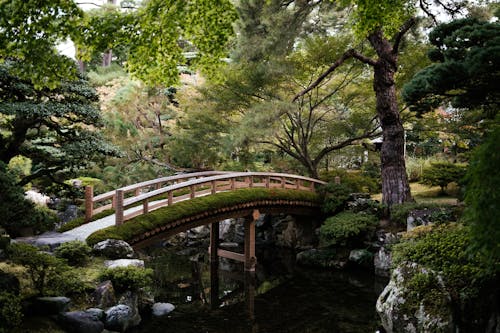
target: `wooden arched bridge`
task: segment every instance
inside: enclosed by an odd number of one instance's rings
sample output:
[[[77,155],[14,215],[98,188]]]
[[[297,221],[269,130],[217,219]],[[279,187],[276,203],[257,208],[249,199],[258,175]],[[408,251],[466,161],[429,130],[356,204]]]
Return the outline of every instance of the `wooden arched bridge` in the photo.
[[[88,238],[94,241],[118,235],[127,234],[123,238],[137,248],[158,239],[167,237],[200,225],[211,225],[211,255],[226,257],[244,262],[247,270],[253,270],[255,265],[255,221],[262,212],[294,212],[294,210],[308,209],[312,212],[318,212],[319,201],[311,199],[319,186],[326,182],[298,175],[266,172],[238,172],[210,171],[184,174],[156,179],[131,185],[106,193],[94,196],[92,187],[88,186],[85,192],[86,222],[95,219],[96,214],[109,210],[114,210],[114,226],[105,230],[97,231]],[[218,221],[236,216],[252,216],[245,224],[245,254],[240,254],[217,249],[218,239]],[[201,197],[215,198],[210,202],[202,201]],[[184,209],[189,206],[200,206],[193,209]],[[260,190],[241,190],[243,189],[262,189]],[[240,196],[244,191],[247,196]]]
[[[131,185],[98,195],[94,197],[92,186],[87,186],[85,192],[85,221],[90,221],[94,215],[112,208],[115,212],[115,224],[119,225],[139,215],[146,214],[161,207],[170,206],[178,202],[217,193],[231,191],[244,188],[288,189],[315,192],[318,185],[326,183],[316,179],[290,174],[263,172],[242,172],[208,171],[204,172],[190,173],[155,179]],[[126,210],[133,207],[139,207],[138,209]]]

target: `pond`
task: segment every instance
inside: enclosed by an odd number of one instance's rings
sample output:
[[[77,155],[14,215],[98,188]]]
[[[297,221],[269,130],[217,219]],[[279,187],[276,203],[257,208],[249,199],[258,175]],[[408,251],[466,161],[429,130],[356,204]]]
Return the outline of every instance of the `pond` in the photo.
[[[155,271],[155,301],[174,303],[176,309],[166,317],[158,318],[144,318],[140,326],[131,332],[185,332],[192,333],[209,332],[226,333],[253,332],[291,333],[376,332],[379,328],[379,321],[375,309],[375,301],[388,280],[376,278],[370,271],[352,269],[340,271],[310,269],[296,265],[294,251],[268,247],[257,251],[258,264],[255,274],[243,273],[243,266],[230,260],[221,258],[218,268],[210,267],[207,251],[189,249],[177,252],[171,249],[156,250],[147,265]],[[210,274],[211,269],[217,271],[218,275]]]

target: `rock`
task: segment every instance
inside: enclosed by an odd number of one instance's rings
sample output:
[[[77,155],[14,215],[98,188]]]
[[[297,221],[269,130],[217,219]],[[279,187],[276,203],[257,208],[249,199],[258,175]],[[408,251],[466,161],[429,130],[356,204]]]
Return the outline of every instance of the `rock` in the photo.
[[[67,332],[78,333],[101,333],[104,329],[104,324],[101,320],[96,314],[92,312],[82,311],[73,311],[59,314],[58,318],[58,322]]]
[[[188,231],[187,235],[189,239],[193,239],[197,240],[202,239],[209,237],[210,231],[210,230],[207,226],[203,225],[189,230]]]
[[[134,314],[132,309],[127,305],[121,304],[112,307],[105,311],[106,316],[105,323],[105,328],[109,330],[121,332],[125,332],[128,328],[134,326],[133,323]]]
[[[381,247],[375,255],[374,258],[374,271],[376,275],[384,277],[388,277],[390,276],[390,272],[392,261],[392,256],[391,251],[387,250],[386,249],[385,247]]]
[[[123,304],[129,306],[131,310],[131,314],[129,322],[130,327],[139,325],[141,321],[141,317],[139,311],[139,301],[138,292],[127,291],[122,294],[122,295],[119,300],[119,304]]]
[[[52,232],[46,232],[40,235],[34,236],[20,237],[15,239],[15,241],[20,242],[27,243],[35,246],[41,248],[49,248],[51,252],[63,243],[76,240],[74,236],[56,232],[50,231]]]
[[[393,270],[389,283],[380,295],[376,304],[376,309],[379,314],[383,326],[387,333],[398,332],[420,332],[424,333],[439,332],[454,332],[453,328],[451,298],[443,284],[442,278],[436,273],[414,263],[403,263]],[[411,290],[408,286],[410,279],[419,273],[419,278],[429,279],[432,290]],[[427,292],[432,298],[432,303],[427,302],[424,305],[423,298]]]
[[[106,308],[112,306],[116,303],[116,298],[114,289],[110,279],[99,284],[94,292],[92,296],[93,304],[99,308]]]
[[[175,309],[175,306],[173,304],[169,303],[154,303],[152,307],[152,315],[158,317],[163,316],[171,312]]]
[[[111,239],[107,239],[98,243],[94,245],[93,250],[97,255],[103,256],[109,259],[113,259],[132,258],[134,254],[134,251],[130,245],[126,242],[122,240]]]
[[[367,250],[365,249],[355,249],[350,251],[349,256],[349,261],[359,265],[363,265],[370,264],[370,267],[371,266],[373,258],[373,254]]]
[[[5,291],[6,291],[15,295],[19,295],[20,289],[20,283],[17,277],[13,274],[0,270],[0,290]]]
[[[135,259],[119,259],[115,260],[105,260],[104,265],[108,268],[126,267],[131,266],[140,267],[144,268],[144,262],[143,260]]]
[[[61,225],[65,225],[64,224],[77,218],[78,216],[79,210],[78,206],[71,204],[69,205],[68,205],[64,211],[60,212],[57,214],[60,221],[61,221]]]
[[[37,297],[34,301],[32,309],[35,314],[42,315],[52,315],[61,313],[67,311],[69,307],[71,300],[66,297]]]
[[[437,209],[422,209],[414,210],[410,211],[408,216],[407,219],[407,231],[409,231],[415,228],[415,227],[425,225],[423,226],[432,224],[431,218],[433,213],[440,211],[438,207]]]
[[[85,310],[85,312],[91,314],[95,317],[102,321],[103,320],[105,319],[105,314],[104,310],[103,310],[99,308],[89,308]]]

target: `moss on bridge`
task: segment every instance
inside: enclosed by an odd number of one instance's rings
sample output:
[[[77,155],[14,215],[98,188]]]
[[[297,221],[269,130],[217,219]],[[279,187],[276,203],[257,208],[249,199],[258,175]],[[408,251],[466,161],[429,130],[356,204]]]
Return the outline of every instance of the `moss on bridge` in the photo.
[[[243,204],[267,200],[278,202],[279,200],[309,202],[320,205],[321,200],[318,194],[306,191],[298,190],[292,190],[257,188],[249,188],[228,192],[224,192],[179,202],[171,206],[160,208],[147,214],[138,216],[118,226],[112,226],[95,232],[87,238],[87,244],[92,245],[109,238],[115,239],[130,240],[163,225],[189,217],[208,212]]]

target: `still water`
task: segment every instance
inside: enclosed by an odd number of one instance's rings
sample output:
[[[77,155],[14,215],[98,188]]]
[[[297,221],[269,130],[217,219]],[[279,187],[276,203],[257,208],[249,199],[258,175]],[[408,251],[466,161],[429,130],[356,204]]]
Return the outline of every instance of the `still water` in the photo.
[[[172,250],[159,250],[154,252],[148,265],[155,270],[155,301],[168,302],[175,305],[176,309],[167,316],[159,319],[144,318],[142,325],[132,331],[136,333],[150,332],[229,333],[289,333],[376,332],[379,327],[378,317],[374,310],[376,300],[387,281],[378,279],[370,271],[350,269],[339,271],[311,269],[295,264],[295,255],[292,251],[270,248],[257,250],[258,262],[256,272],[252,274],[243,272],[243,266],[230,260],[221,259],[218,267],[210,267],[207,253],[202,250],[186,250],[179,252]]]

